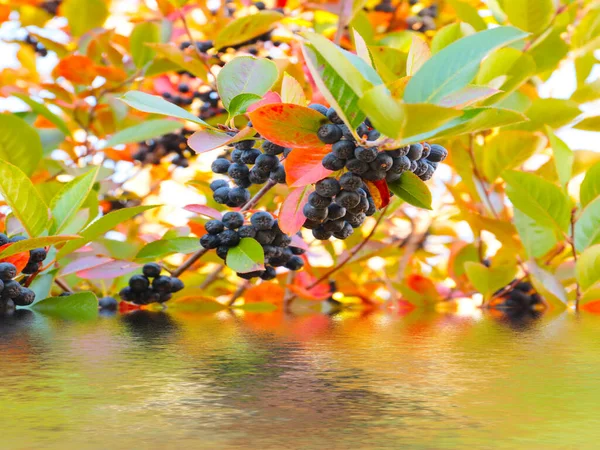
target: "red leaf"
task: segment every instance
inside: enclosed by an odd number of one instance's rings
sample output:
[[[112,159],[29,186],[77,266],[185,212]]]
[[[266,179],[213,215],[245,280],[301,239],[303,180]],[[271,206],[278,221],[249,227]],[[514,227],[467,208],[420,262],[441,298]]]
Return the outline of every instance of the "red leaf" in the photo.
[[[295,148],[320,148],[326,146],[318,139],[317,132],[321,125],[327,122],[327,118],[320,113],[312,109],[295,104],[279,103],[263,105],[249,114],[249,116],[254,128],[265,138],[281,146]]]
[[[185,210],[206,216],[215,219],[220,220],[222,219],[222,215],[220,212],[213,208],[203,205],[192,204],[184,207]]]
[[[333,172],[324,168],[322,164],[322,160],[325,155],[330,152],[330,146],[316,148],[295,148],[284,161],[284,165],[286,170],[286,181],[289,186],[294,187],[300,187],[315,183],[328,176]]]
[[[29,260],[30,255],[28,250],[24,252],[18,253],[7,257],[0,260],[0,262],[5,262],[12,263],[17,268],[17,272],[20,273],[27,264]],[[8,243],[0,246],[0,253],[5,249],[14,243]]]
[[[294,283],[288,287],[296,294],[306,299],[315,300],[324,300],[330,297],[332,293],[329,285],[327,282],[323,282],[309,289],[308,286],[311,286],[316,280],[316,278],[306,272],[297,272]]]
[[[302,237],[301,237],[296,234],[295,234],[291,236],[292,243],[291,241],[291,246],[302,249],[308,252],[309,248],[308,244],[304,241]]]
[[[388,205],[390,201],[390,192],[386,181],[384,180],[373,181],[373,182],[364,180],[367,185],[375,203],[378,210]]]
[[[220,148],[225,145],[240,141],[249,136],[253,136],[256,132],[253,128],[247,127],[232,137],[225,133],[223,133],[213,130],[207,129],[196,131],[188,140],[188,144],[192,149],[198,153],[203,153]]]
[[[308,201],[308,195],[313,191],[312,187],[306,186],[308,187],[298,188],[292,191],[286,198],[282,204],[278,219],[281,230],[286,234],[293,235],[301,229],[306,219],[303,213],[303,207]]]
[[[117,261],[111,260],[111,261],[92,268],[76,272],[76,275],[85,279],[111,279],[128,274],[138,269],[142,265],[126,261]]]
[[[282,102],[279,94],[275,92],[270,91],[265,94],[261,100],[251,105],[247,108],[247,112],[249,113],[265,105],[278,103]]]
[[[89,269],[95,267],[99,266],[108,262],[115,261],[109,257],[91,256],[87,256],[75,260],[66,265],[60,272],[61,275],[66,275]]]
[[[171,82],[167,75],[156,77],[153,81],[154,89],[159,95],[167,92],[173,95],[177,95],[178,93],[177,89]]]
[[[435,285],[432,280],[426,277],[419,274],[412,274],[407,277],[407,286],[412,290],[420,294],[424,297],[432,301],[438,301],[440,297],[439,293]]]

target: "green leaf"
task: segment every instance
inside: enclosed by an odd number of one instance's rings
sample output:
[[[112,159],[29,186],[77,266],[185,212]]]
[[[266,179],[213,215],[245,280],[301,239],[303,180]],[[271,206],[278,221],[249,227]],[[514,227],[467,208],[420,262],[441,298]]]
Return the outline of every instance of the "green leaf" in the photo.
[[[239,273],[245,273],[264,269],[264,252],[262,247],[254,238],[243,238],[237,246],[230,249],[227,255],[226,261],[226,265],[233,270]]]
[[[157,55],[166,59],[166,61],[163,59],[155,61],[152,64],[146,71],[146,76],[149,77],[159,73],[168,72],[178,68],[186,70],[196,77],[206,81],[207,79],[207,68],[198,58],[195,54],[189,55],[179,48],[172,44],[158,43],[146,44],[155,51]]]
[[[523,30],[533,33],[539,33],[549,26],[552,20],[554,13],[554,4],[553,0],[519,0],[517,1],[507,0],[502,1],[502,8],[506,14],[510,23]]]
[[[431,56],[431,51],[429,47],[425,41],[421,38],[414,34],[412,43],[409,52],[407,60],[406,74],[410,76],[418,72],[418,71],[425,63]]]
[[[574,155],[571,149],[566,144],[566,143],[556,136],[550,127],[546,127],[546,132],[549,138],[553,153],[556,169],[560,183],[566,189],[567,186],[571,178],[574,160]]]
[[[411,172],[404,172],[399,180],[388,184],[390,190],[411,205],[430,210],[432,209],[432,198],[430,190],[423,181]]]
[[[229,111],[230,103],[236,96],[243,94],[254,94],[259,97],[261,97],[266,94],[278,78],[278,71],[276,65],[270,60],[263,58],[257,58],[250,56],[241,56],[233,59],[224,66],[217,76],[217,82],[218,90],[225,108]]]
[[[109,14],[107,2],[103,0],[64,0],[61,6],[61,14],[67,18],[71,35],[77,37],[81,36],[92,29],[100,27],[103,25]]]
[[[29,106],[30,106],[33,112],[45,118],[52,123],[66,136],[70,136],[71,134],[66,124],[62,118],[55,114],[45,105],[34,100],[29,96],[19,93],[13,93],[12,95],[18,98]]]
[[[546,125],[554,129],[559,128],[572,122],[581,112],[577,103],[570,100],[547,98],[538,98],[533,101],[532,104],[525,113],[531,121],[519,125],[513,128],[535,131],[544,129]]]
[[[3,159],[13,164],[28,175],[31,175],[37,167],[42,157],[42,146],[40,137],[34,128],[29,125],[26,121],[12,114],[0,114],[0,159]]]
[[[560,310],[565,308],[568,302],[568,298],[565,288],[557,277],[551,273],[541,268],[533,261],[528,261],[527,266],[531,275],[531,279],[536,290],[539,293],[554,307]]]
[[[454,23],[444,27],[437,31],[431,42],[431,48],[432,54],[435,54],[461,38],[474,34],[475,30],[472,26],[466,23]]]
[[[584,207],[594,200],[600,196],[600,163],[596,163],[587,171],[584,179],[580,187],[580,200],[582,207]]]
[[[69,320],[87,320],[94,319],[98,313],[98,301],[94,293],[90,292],[82,292],[63,297],[51,297],[40,301],[32,305],[30,308],[42,314],[50,316],[63,318]]]
[[[488,181],[493,182],[498,178],[505,169],[512,169],[522,164],[534,154],[541,151],[545,148],[547,141],[543,135],[522,131],[506,131],[498,134],[489,139],[486,143],[483,155],[483,170]]]
[[[139,142],[155,138],[175,131],[182,128],[183,126],[179,121],[167,119],[155,119],[142,122],[142,123],[123,129],[111,136],[111,138],[104,144],[104,148],[117,146],[123,144]]]
[[[179,253],[188,254],[198,250],[199,246],[198,238],[188,237],[179,237],[177,238],[158,240],[150,243],[146,245],[140,250],[136,256],[136,259],[159,258],[172,254]]]
[[[517,270],[516,264],[510,266],[488,267],[478,262],[469,261],[465,263],[465,271],[469,280],[478,291],[488,300],[495,292],[509,284],[513,280]]]
[[[300,105],[305,106],[307,102],[305,94],[303,89],[299,82],[294,77],[290,75],[286,72],[284,72],[281,89],[281,98],[283,103],[292,103]]]
[[[33,238],[20,241],[13,243],[0,252],[0,260],[16,254],[38,248],[54,245],[79,238],[79,236],[63,235],[58,236],[49,236]]]
[[[87,243],[95,239],[109,231],[119,224],[128,220],[135,216],[148,210],[156,207],[159,205],[144,205],[141,206],[126,208],[110,212],[89,225],[80,233],[81,239],[77,239],[69,242],[57,253],[57,260],[73,252]]]
[[[539,258],[545,255],[556,245],[557,241],[556,235],[553,228],[543,227],[539,225],[532,219],[518,209],[514,209],[514,223],[524,248],[527,254],[531,258]]]
[[[556,185],[536,175],[528,173],[509,170],[502,173],[503,177],[507,184],[507,195],[515,207],[533,219],[541,226],[553,228],[559,232],[566,232],[570,223],[570,201],[564,192]]]
[[[471,82],[475,76],[483,58],[493,50],[525,38],[527,34],[513,27],[498,27],[465,37],[451,44],[436,54],[423,65],[417,74],[413,76],[409,82],[403,98],[408,103],[438,103],[443,97],[463,88]]]
[[[145,44],[150,43],[156,43],[160,42],[161,27],[158,23],[150,22],[141,22],[134,26],[129,39],[130,49],[133,61],[136,67],[141,68],[154,59],[156,52],[150,47]]]
[[[571,99],[579,103],[585,103],[595,101],[600,99],[600,78],[592,82],[584,84],[581,86],[572,94]]]
[[[584,119],[575,125],[574,128],[581,130],[587,131],[591,131],[600,132],[600,116],[595,116],[593,117],[589,117]]]
[[[35,300],[34,304],[48,297],[54,284],[54,280],[59,269],[55,269],[50,271],[49,271],[38,274],[32,282],[29,288],[33,290],[35,294]]]
[[[19,168],[5,161],[0,161],[0,192],[16,217],[30,236],[35,237],[39,236],[47,227],[50,219],[47,205],[44,202],[31,181]]]
[[[248,107],[257,102],[263,97],[255,94],[246,93],[244,94],[240,94],[233,98],[230,103],[229,108],[229,114],[230,118],[246,113]]]
[[[214,42],[214,47],[218,50],[222,48],[239,44],[261,35],[267,32],[279,21],[284,18],[284,15],[275,11],[261,11],[256,14],[243,16],[236,19],[227,25],[217,36]]]
[[[595,245],[585,250],[579,258],[576,265],[576,278],[584,292],[600,281],[600,245]]]
[[[589,8],[587,13],[575,28],[571,42],[574,48],[579,48],[582,53],[589,50],[594,50],[598,48],[598,43],[600,39],[600,8]]]
[[[351,130],[355,130],[365,119],[365,115],[358,106],[359,99],[372,85],[348,59],[342,52],[340,48],[324,37],[313,33],[307,33],[307,38],[313,47],[302,45],[307,65],[319,89],[323,95]]]
[[[52,199],[50,206],[54,223],[51,231],[54,234],[60,233],[69,223],[74,217],[85,201],[92,189],[99,171],[99,167],[95,168],[65,184],[57,194]]]
[[[210,128],[214,128],[194,115],[183,109],[163,99],[162,97],[149,94],[139,91],[130,91],[120,98],[126,104],[135,109],[145,112],[174,117],[193,122]]]
[[[375,67],[383,80],[387,85],[399,79],[406,76],[406,65],[408,57],[407,53],[394,48],[381,46],[369,46],[369,51],[373,60]]]
[[[592,201],[584,208],[575,225],[575,246],[578,251],[582,251],[590,246],[600,242],[600,198],[597,198]]]
[[[471,25],[475,30],[480,31],[487,29],[487,26],[485,22],[482,17],[478,13],[478,9],[468,3],[458,0],[450,0],[449,2],[452,7],[455,11],[459,19]]]

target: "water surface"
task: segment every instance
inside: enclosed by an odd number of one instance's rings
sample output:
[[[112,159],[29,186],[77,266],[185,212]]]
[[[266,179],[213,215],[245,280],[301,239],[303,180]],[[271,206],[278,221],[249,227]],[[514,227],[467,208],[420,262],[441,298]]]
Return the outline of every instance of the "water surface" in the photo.
[[[70,322],[23,311],[13,318],[0,319],[0,449],[65,448],[129,449],[133,448],[256,449],[534,448],[554,449],[597,448],[600,435],[600,317],[565,315],[512,323],[492,319],[412,313],[405,317],[388,314],[288,317],[279,314],[209,315],[142,313],[100,318],[90,322]]]

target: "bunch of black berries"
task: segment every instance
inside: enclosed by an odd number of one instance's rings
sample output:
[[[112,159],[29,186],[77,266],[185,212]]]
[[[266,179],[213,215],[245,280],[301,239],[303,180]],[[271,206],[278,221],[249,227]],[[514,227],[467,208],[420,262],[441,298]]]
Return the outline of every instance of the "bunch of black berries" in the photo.
[[[380,0],[380,1],[373,9],[374,11],[388,13],[393,13],[396,11],[396,7],[393,5],[392,0]]]
[[[36,53],[42,57],[44,57],[48,55],[48,51],[43,44],[39,42],[36,38],[29,34],[25,37],[24,42],[32,47]]]
[[[320,127],[317,134],[320,140],[324,143],[332,145],[332,151],[323,158],[322,164],[327,170],[338,171],[344,169],[367,181],[374,181],[385,180],[389,182],[397,181],[405,171],[410,171],[425,181],[432,177],[439,162],[443,161],[447,155],[446,149],[438,144],[419,143],[395,149],[381,150],[376,146],[371,145],[365,146],[356,141],[353,135],[332,107],[328,109],[324,106],[319,104],[314,104],[309,106],[323,114],[331,121]],[[380,138],[380,134],[367,119],[355,129],[358,136],[372,142]]]
[[[268,141],[263,142],[261,149],[255,148],[256,140],[246,140],[233,144],[226,154],[214,160],[211,166],[212,171],[217,174],[227,175],[237,187],[231,188],[228,182],[224,180],[217,180],[210,184],[214,195],[214,200],[218,203],[233,207],[242,206],[251,198],[247,188],[253,185],[261,185],[270,180],[277,183],[286,183],[286,175],[284,167],[280,161],[279,155],[288,155],[290,150]]]
[[[254,238],[263,248],[265,259],[265,269],[246,273],[238,273],[239,278],[250,279],[258,277],[264,280],[274,279],[276,275],[275,267],[284,267],[293,271],[301,269],[305,261],[299,256],[305,253],[303,249],[291,245],[292,239],[280,230],[277,220],[268,212],[260,211],[252,214],[249,224],[245,224],[244,216],[238,212],[227,212],[221,220],[210,220],[205,225],[207,233],[199,240],[204,249],[216,249],[217,254],[221,259],[226,260],[229,250],[237,246],[242,238]]]
[[[17,276],[17,267],[11,263],[3,262],[0,265],[0,314],[8,315],[15,311],[15,306],[29,306],[35,301],[35,292],[28,288],[21,286],[19,282],[13,279]]]
[[[41,270],[43,261],[47,258],[47,251],[43,248],[37,248],[29,251],[29,259],[25,267],[23,268],[22,273],[27,274],[33,274]],[[4,233],[0,233],[0,246],[9,243],[13,243],[21,241],[26,240],[26,238],[22,236],[15,236],[9,239]]]
[[[138,151],[133,155],[133,159],[139,161],[143,164],[148,164],[159,165],[164,157],[168,155],[174,155],[170,163],[180,167],[188,167],[189,163],[189,158],[196,153],[188,147],[187,142],[188,137],[194,132],[190,130],[184,129],[176,133],[169,133],[158,138],[139,143]]]
[[[377,210],[376,206],[368,188],[364,185],[362,178],[348,171],[338,179],[332,177],[321,180],[315,186],[315,191],[309,195],[307,204],[303,207],[303,213],[307,219],[303,225],[306,229],[311,229],[314,237],[320,240],[327,240],[333,237],[343,240],[352,235],[355,228],[361,227],[367,216],[372,216]]]
[[[428,31],[431,31],[436,29],[435,19],[438,15],[438,7],[436,3],[432,3],[429,7],[424,7],[418,11],[417,15],[410,16],[406,20],[408,28],[412,30],[424,33]],[[411,4],[416,5],[419,1],[413,2],[411,0]]]
[[[532,309],[539,305],[543,304],[542,299],[529,282],[525,281],[521,281],[515,285],[509,293],[504,295],[501,299],[501,303],[495,305],[495,308],[500,309],[518,309],[527,310]]]
[[[139,305],[144,305],[152,303],[164,303],[172,298],[172,294],[185,288],[183,282],[177,278],[160,275],[162,269],[160,265],[155,263],[149,263],[143,266],[142,275],[134,275],[129,280],[129,285],[121,290],[119,294],[122,300],[130,302]]]
[[[40,7],[44,10],[51,15],[56,16],[59,7],[62,2],[62,0],[48,0],[41,3]]]

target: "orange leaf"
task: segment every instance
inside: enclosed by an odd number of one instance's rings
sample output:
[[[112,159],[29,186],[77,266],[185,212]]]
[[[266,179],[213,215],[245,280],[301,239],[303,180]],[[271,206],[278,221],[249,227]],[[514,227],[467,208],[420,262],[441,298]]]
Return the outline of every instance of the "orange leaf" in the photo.
[[[331,151],[328,145],[316,148],[295,148],[284,161],[284,165],[286,170],[286,181],[289,186],[294,187],[300,187],[315,183],[328,176],[333,172],[324,168],[322,164],[323,157]]]
[[[76,84],[90,84],[95,78],[97,74],[96,66],[93,61],[93,60],[86,56],[80,55],[72,55],[60,60],[60,61],[54,70],[54,76],[61,76]]]
[[[375,203],[378,210],[388,205],[390,201],[390,192],[386,180],[380,180],[372,182],[364,180],[367,185]]]
[[[120,68],[116,67],[112,67],[96,66],[96,70],[97,74],[105,78],[110,81],[117,82],[121,82],[127,79],[127,75],[125,71]]]
[[[275,304],[281,304],[283,301],[285,289],[278,284],[268,282],[253,286],[246,291],[244,295],[244,300],[248,303],[267,302]]]
[[[0,259],[0,262],[5,262],[12,263],[17,268],[17,272],[20,273],[27,264],[29,260],[29,255],[30,257],[29,251],[25,251],[2,259]],[[14,243],[8,243],[0,246],[0,253],[5,249]]]
[[[412,274],[407,277],[407,284],[410,289],[433,301],[437,301],[441,298],[434,284],[430,279],[419,274]]]
[[[279,103],[273,103],[262,106],[248,114],[254,128],[265,138],[281,146],[293,148],[320,148],[326,146],[318,139],[317,132],[321,125],[327,123],[327,118],[320,113],[312,109],[295,104]]]

